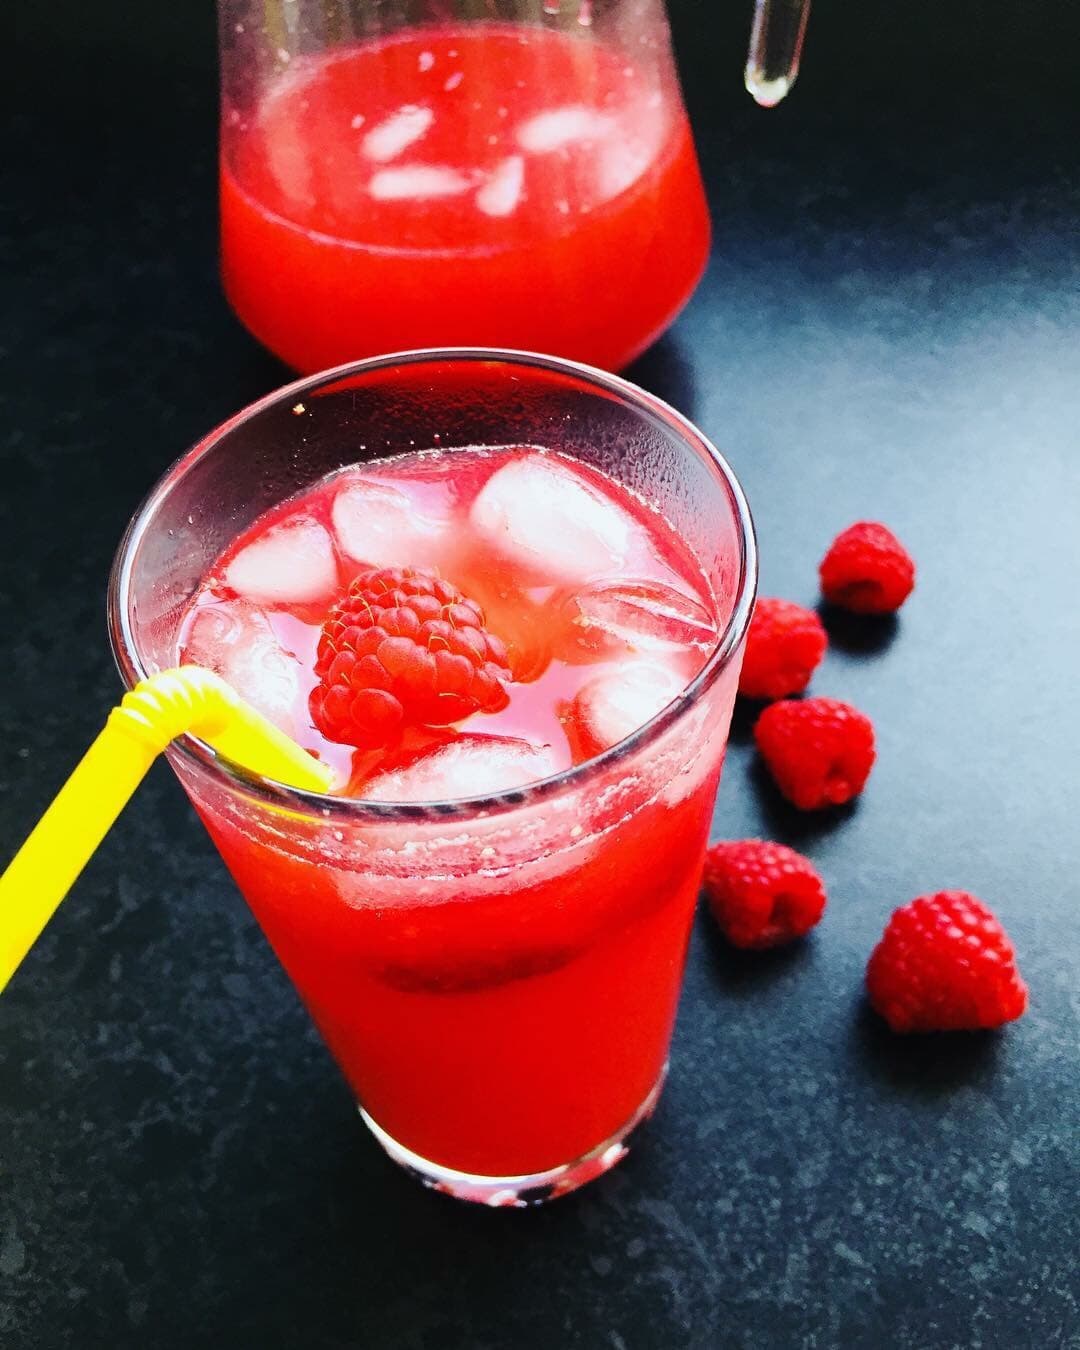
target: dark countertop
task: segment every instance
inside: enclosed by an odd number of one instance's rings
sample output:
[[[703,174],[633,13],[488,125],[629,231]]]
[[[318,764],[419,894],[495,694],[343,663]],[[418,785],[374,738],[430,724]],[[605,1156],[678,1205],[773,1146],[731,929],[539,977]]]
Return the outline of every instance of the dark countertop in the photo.
[[[715,817],[718,835],[770,834],[807,850],[828,878],[832,906],[810,941],[770,957],[735,956],[698,925],[667,1089],[654,1123],[628,1163],[575,1197],[530,1214],[474,1210],[426,1193],[391,1166],[358,1124],[349,1095],[169,772],[157,768],[0,1003],[0,1341],[6,1350],[208,1346],[481,1350],[497,1347],[1080,1347],[1077,1105],[1080,997],[1077,666],[1080,662],[1080,188],[1075,8],[1010,2],[822,7],[812,18],[804,76],[791,102],[771,115],[755,110],[738,86],[747,4],[707,20],[683,0],[673,15],[717,225],[714,264],[683,319],[632,373],[680,406],[729,452],[757,515],[765,592],[813,601],[816,560],[836,529],[866,514],[890,522],[919,559],[919,588],[896,625],[839,630],[815,689],[854,700],[877,719],[881,760],[864,798],[846,815],[810,820],[787,810],[754,770],[746,717],[739,716]],[[0,715],[0,853],[22,839],[117,692],[101,613],[108,563],[126,519],[163,466],[210,426],[283,378],[228,314],[215,279],[213,30],[210,7],[65,4],[22,8],[24,39],[5,76],[17,107],[0,167],[4,285],[0,628],[10,674]],[[862,1006],[863,965],[893,905],[943,885],[969,887],[995,906],[1014,938],[1033,997],[1029,1015],[1000,1035],[894,1040]]]

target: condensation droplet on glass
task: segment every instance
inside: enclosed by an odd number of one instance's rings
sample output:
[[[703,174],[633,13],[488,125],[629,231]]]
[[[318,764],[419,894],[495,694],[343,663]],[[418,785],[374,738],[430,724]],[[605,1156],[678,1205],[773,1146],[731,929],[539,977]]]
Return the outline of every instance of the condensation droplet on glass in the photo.
[[[276,51],[276,58],[282,63],[288,63],[290,60],[290,54],[286,49],[279,47]]]
[[[497,114],[499,118],[504,119],[509,116],[509,110],[504,105],[497,108]]]
[[[568,200],[564,199],[560,199],[556,204],[558,211],[562,214],[566,215],[570,213],[570,204]]]
[[[234,25],[234,33],[241,34],[245,32],[245,25],[241,22],[239,22]]]
[[[334,830],[333,835],[334,839],[338,842],[344,842],[344,833],[340,830]]]
[[[450,92],[458,87],[463,82],[463,72],[458,71],[449,76],[445,82],[443,87],[445,92]]]
[[[358,129],[364,125],[366,119],[363,114],[357,113],[352,118],[350,123],[351,129]]]
[[[418,68],[420,72],[427,72],[435,65],[435,57],[433,53],[429,51],[422,51],[418,57]]]
[[[542,8],[545,14],[552,16],[558,15],[560,11],[560,0],[543,0]]]

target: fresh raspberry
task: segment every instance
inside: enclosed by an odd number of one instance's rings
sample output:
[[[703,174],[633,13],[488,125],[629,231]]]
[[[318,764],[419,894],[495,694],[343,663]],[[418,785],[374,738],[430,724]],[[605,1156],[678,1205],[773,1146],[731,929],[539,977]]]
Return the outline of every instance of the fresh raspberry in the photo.
[[[915,566],[913,560],[893,533],[884,524],[873,522],[857,522],[840,533],[829,548],[818,568],[823,596],[831,603],[859,614],[884,614],[898,610],[912,590],[915,582]]]
[[[869,718],[849,704],[829,698],[812,698],[804,700],[785,700],[769,705],[758,719],[754,729],[755,742],[781,792],[799,809],[810,810],[846,803],[862,791],[875,759],[873,726]]]
[[[319,682],[310,694],[309,707],[315,725],[328,739],[365,748],[394,744],[405,725],[447,725],[478,711],[497,711],[509,702],[505,684],[511,679],[502,642],[485,630],[482,610],[447,581],[427,569],[407,568],[366,569],[355,578],[346,594],[332,607],[320,633],[315,670]]]
[[[1017,970],[1013,945],[995,915],[976,897],[957,889],[919,897],[895,911],[868,963],[866,979],[871,1004],[896,1032],[944,1031],[994,1028],[1019,1017],[1027,1007],[1027,989]]]
[[[715,844],[706,853],[704,881],[711,912],[727,939],[739,948],[767,948],[801,937],[820,921],[826,905],[826,895],[822,879],[806,858],[790,848],[777,843],[752,839]]]
[[[755,699],[775,699],[802,692],[823,656],[827,645],[826,632],[816,613],[795,603],[776,598],[760,598],[757,603],[749,628],[738,689],[741,694]]]

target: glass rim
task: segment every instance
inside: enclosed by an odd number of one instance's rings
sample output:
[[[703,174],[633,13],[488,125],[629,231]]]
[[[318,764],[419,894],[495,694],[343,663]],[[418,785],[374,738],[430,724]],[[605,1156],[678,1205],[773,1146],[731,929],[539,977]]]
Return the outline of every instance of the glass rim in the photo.
[[[567,374],[622,399],[631,406],[657,415],[718,470],[732,502],[739,543],[739,571],[733,610],[701,669],[668,705],[628,736],[590,759],[519,788],[481,796],[425,802],[381,802],[338,796],[288,786],[238,765],[189,732],[174,740],[170,747],[193,765],[267,805],[327,820],[333,817],[376,820],[490,815],[514,810],[588,782],[658,739],[684,715],[727,669],[748,627],[756,592],[757,552],[753,521],[742,487],[723,455],[694,423],[666,402],[622,377],[572,360],[529,351],[478,347],[449,347],[401,351],[350,362],[297,379],[257,399],[215,427],[172,463],[146,496],[127,525],[114,558],[108,585],[107,619],[112,655],[127,690],[151,674],[143,663],[131,624],[132,569],[139,545],[151,526],[158,508],[189,469],[239,427],[271,407],[311,393],[321,386],[352,376],[399,366],[441,362],[501,362]]]

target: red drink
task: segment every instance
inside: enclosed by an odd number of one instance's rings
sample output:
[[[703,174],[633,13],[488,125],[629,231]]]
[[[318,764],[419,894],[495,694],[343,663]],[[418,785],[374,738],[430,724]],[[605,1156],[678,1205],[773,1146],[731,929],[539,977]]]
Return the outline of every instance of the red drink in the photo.
[[[520,448],[406,457],[335,474],[262,518],[230,545],[198,592],[182,633],[183,658],[217,669],[303,744],[336,767],[344,794],[374,800],[427,800],[492,794],[558,773],[621,740],[670,702],[697,673],[716,640],[716,606],[700,571],[664,520],[608,479],[560,457]],[[436,1164],[492,1177],[540,1172],[580,1156],[627,1124],[661,1078],[675,1011],[678,985],[719,763],[713,757],[626,821],[620,799],[555,832],[562,851],[531,872],[491,847],[486,877],[424,879],[422,856],[406,876],[348,876],[291,854],[254,847],[243,831],[208,813],[205,823],[368,1113],[398,1143]],[[505,709],[475,713],[451,727],[412,727],[399,745],[366,751],[327,741],[312,724],[307,697],[316,683],[314,653],[329,604],[367,564],[433,564],[468,595],[488,603],[490,629],[506,641],[515,675]]]
[[[300,59],[246,105],[226,102],[223,119],[221,198],[223,272],[229,300],[250,330],[286,363],[312,371],[380,350],[486,344],[555,352],[608,368],[624,366],[666,328],[688,297],[703,270],[708,246],[708,218],[688,125],[672,72],[639,65],[613,46],[540,28],[477,23],[456,27],[428,28]]]
[[[520,1204],[572,1189],[616,1161],[658,1092],[755,585],[753,534],[740,489],[718,453],[679,414],[623,381],[549,358],[482,352],[384,357],[283,389],[220,426],[168,473],[131,525],[113,574],[110,609],[114,647],[128,684],[184,658],[213,668],[336,772],[332,795],[307,794],[246,775],[187,737],[168,750],[173,766],[354,1089],[380,1143],[431,1185],[492,1204]],[[436,570],[409,595],[389,601],[375,582],[403,565]],[[398,701],[400,724],[369,715]],[[425,664],[441,674],[435,691],[417,674]]]

